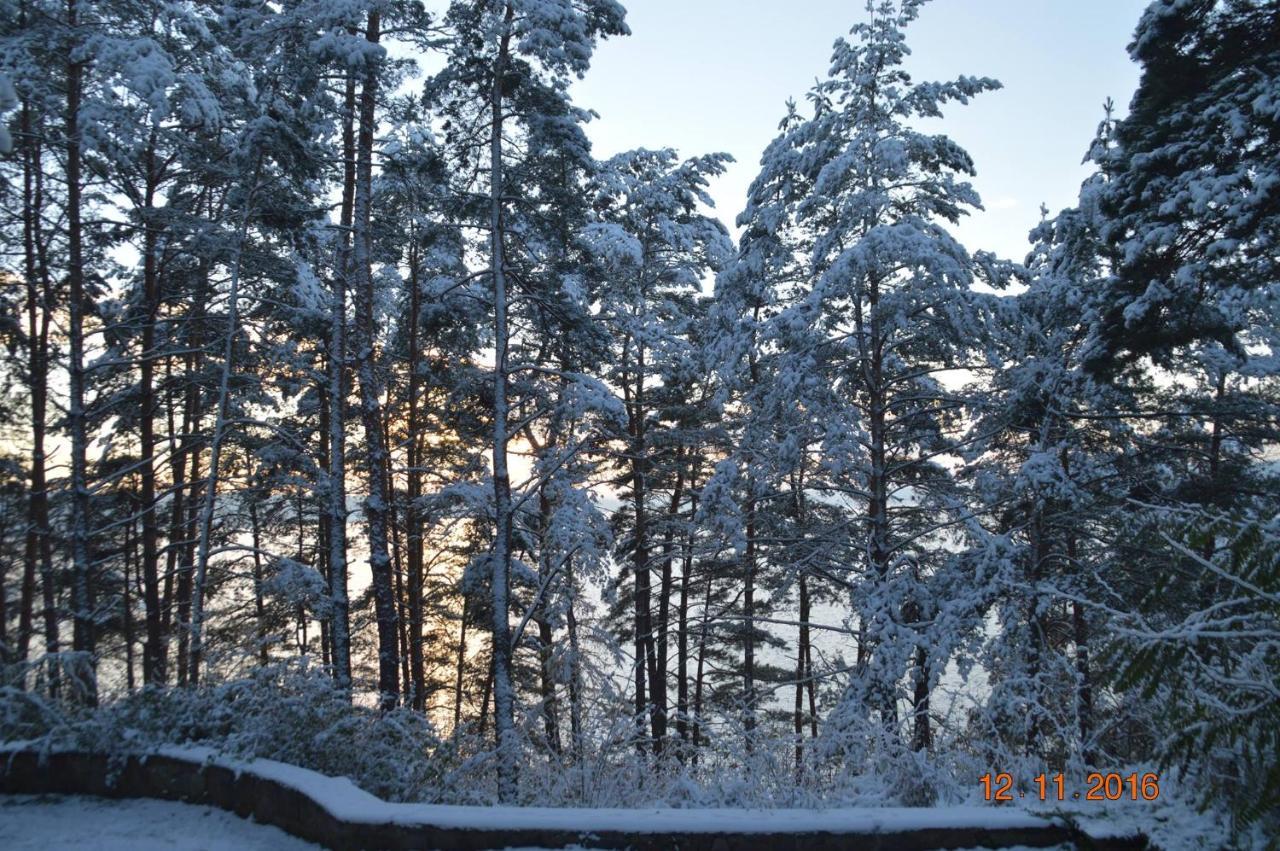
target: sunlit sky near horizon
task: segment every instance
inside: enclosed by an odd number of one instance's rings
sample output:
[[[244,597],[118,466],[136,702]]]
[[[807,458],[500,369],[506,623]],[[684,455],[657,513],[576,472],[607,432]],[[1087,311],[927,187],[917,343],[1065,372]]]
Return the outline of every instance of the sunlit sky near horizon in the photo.
[[[1088,170],[1080,164],[1102,115],[1102,103],[1110,95],[1123,116],[1139,77],[1125,50],[1147,0],[932,0],[907,32],[912,54],[907,66],[916,81],[951,79],[962,74],[997,78],[1005,87],[979,96],[968,105],[951,104],[943,119],[923,126],[953,136],[974,158],[977,174],[973,181],[986,207],[961,224],[959,235],[969,250],[987,249],[1020,260],[1027,250],[1026,233],[1038,222],[1041,202],[1054,212],[1072,204]],[[741,209],[764,147],[774,136],[788,96],[803,104],[805,92],[827,69],[833,41],[867,16],[862,0],[624,0],[632,36],[601,42],[586,78],[573,86],[575,102],[601,115],[587,126],[598,157],[637,147],[674,147],[684,156],[725,150],[738,161],[710,187],[720,219],[730,226]]]

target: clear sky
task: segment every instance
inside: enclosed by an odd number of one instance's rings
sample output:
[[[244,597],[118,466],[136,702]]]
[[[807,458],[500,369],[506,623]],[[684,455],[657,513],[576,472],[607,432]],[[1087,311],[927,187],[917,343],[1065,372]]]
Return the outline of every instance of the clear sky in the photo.
[[[1102,115],[1102,102],[1110,95],[1123,116],[1137,82],[1138,70],[1124,51],[1147,0],[932,0],[907,33],[913,54],[907,66],[915,80],[943,80],[963,74],[997,78],[1005,88],[979,96],[967,106],[951,105],[943,121],[929,127],[951,135],[973,155],[978,173],[974,181],[987,209],[962,224],[959,234],[969,250],[987,249],[1018,260],[1027,252],[1026,233],[1038,220],[1042,201],[1053,211],[1072,204],[1088,170],[1079,165]],[[721,219],[730,225],[740,210],[764,147],[774,136],[788,96],[802,103],[805,90],[826,70],[833,41],[866,16],[863,0],[623,0],[633,35],[601,43],[586,79],[575,85],[575,101],[601,114],[588,128],[599,158],[634,147],[673,147],[686,155],[725,150],[739,161],[711,187]]]

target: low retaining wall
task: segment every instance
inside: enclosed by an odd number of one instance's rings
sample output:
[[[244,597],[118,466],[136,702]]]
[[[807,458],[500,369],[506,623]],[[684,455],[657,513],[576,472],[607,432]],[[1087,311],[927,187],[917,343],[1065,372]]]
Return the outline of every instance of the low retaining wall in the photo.
[[[1045,847],[1068,843],[1081,847],[1111,850],[1148,848],[1142,837],[1091,839],[1072,827],[1025,814],[988,808],[955,810],[779,811],[617,810],[529,809],[390,804],[367,794],[346,781],[263,760],[240,763],[192,748],[188,754],[172,748],[168,753],[122,757],[80,752],[41,753],[29,750],[0,751],[0,792],[14,794],[83,794],[114,798],[154,798],[215,806],[338,851],[362,849],[440,849],[444,851],[483,851],[518,846],[561,848],[567,846],[644,851],[918,851],[953,848]]]

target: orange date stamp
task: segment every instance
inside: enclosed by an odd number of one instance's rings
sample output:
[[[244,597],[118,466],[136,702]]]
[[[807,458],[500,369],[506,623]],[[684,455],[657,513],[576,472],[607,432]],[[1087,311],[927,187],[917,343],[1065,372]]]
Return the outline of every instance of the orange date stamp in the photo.
[[[1033,800],[1046,801],[1084,800],[1089,801],[1117,801],[1121,799],[1155,801],[1160,793],[1158,774],[1144,773],[1092,772],[1086,775],[1085,790],[1081,791],[1069,791],[1063,774],[1046,775],[1042,773],[1033,778],[1030,787],[1019,786],[1010,773],[983,774],[979,779],[986,801],[1000,803],[1029,798]]]

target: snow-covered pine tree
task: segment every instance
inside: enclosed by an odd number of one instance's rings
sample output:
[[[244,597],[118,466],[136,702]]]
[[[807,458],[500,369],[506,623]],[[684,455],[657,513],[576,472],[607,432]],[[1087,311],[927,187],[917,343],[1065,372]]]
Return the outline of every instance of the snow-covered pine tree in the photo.
[[[215,227],[205,233],[220,288],[225,287],[225,324],[217,323],[216,356],[216,375],[209,393],[214,421],[209,433],[209,456],[200,491],[191,574],[190,681],[198,680],[204,630],[205,593],[216,538],[221,536],[229,549],[236,550],[234,511],[217,524],[221,453],[240,433],[267,425],[260,422],[253,392],[263,378],[257,367],[265,368],[282,354],[272,350],[264,334],[248,335],[242,326],[278,321],[277,304],[285,311],[315,309],[318,297],[309,278],[317,264],[306,260],[308,236],[317,230],[316,195],[323,190],[317,180],[324,164],[335,158],[319,141],[326,139],[323,79],[314,63],[299,60],[313,52],[322,56],[333,31],[315,32],[316,27],[332,27],[345,33],[356,8],[325,4],[326,16],[313,17],[314,5],[293,4],[277,9],[234,6],[225,8],[218,20],[228,46],[235,51],[254,97],[223,140],[229,154],[219,161],[227,194],[216,212]],[[282,244],[298,256],[280,257]],[[247,355],[265,356],[265,361],[244,360]]]
[[[479,345],[479,329],[483,320],[473,293],[476,285],[456,286],[468,277],[463,259],[464,241],[459,231],[450,228],[444,212],[450,208],[448,174],[442,149],[428,129],[420,106],[413,100],[390,103],[388,123],[394,130],[384,147],[372,227],[382,256],[402,271],[399,291],[389,294],[398,308],[386,346],[384,376],[388,384],[386,411],[394,535],[401,535],[403,558],[402,633],[407,639],[403,655],[409,675],[405,683],[406,703],[423,712],[430,696],[447,688],[444,682],[428,682],[427,656],[451,652],[444,640],[429,648],[423,634],[436,607],[424,593],[424,584],[433,556],[427,549],[428,526],[432,523],[423,495],[451,480],[459,463],[464,469],[478,455],[458,445],[459,435],[447,413],[456,414],[461,428],[462,409],[450,405],[477,376],[470,362]]]
[[[1090,654],[1090,634],[1100,615],[1088,606],[1112,562],[1098,539],[1098,525],[1124,494],[1124,480],[1115,462],[1132,436],[1123,420],[1091,417],[1094,412],[1132,407],[1132,399],[1118,389],[1096,382],[1082,367],[1088,329],[1087,297],[1110,266],[1100,241],[1099,196],[1107,184],[1106,160],[1111,122],[1109,109],[1090,154],[1100,168],[1082,187],[1078,206],[1043,221],[1031,235],[1035,244],[1022,271],[1025,289],[1004,298],[992,314],[992,347],[1001,364],[970,389],[974,412],[971,441],[965,451],[975,507],[988,536],[975,542],[969,553],[976,579],[967,611],[952,607],[958,623],[968,621],[972,636],[985,645],[979,656],[993,684],[982,711],[970,719],[978,741],[1002,743],[1008,761],[1023,755],[1034,762],[1076,760],[1092,763],[1097,755],[1093,702],[1095,675]],[[1001,626],[992,632],[980,624],[992,606]],[[1064,689],[1075,694],[1074,702],[1061,701]]]
[[[1280,270],[1274,245],[1280,225],[1280,187],[1274,178],[1280,150],[1280,60],[1274,46],[1280,34],[1280,7],[1268,0],[1182,2],[1178,0],[1154,0],[1139,21],[1129,53],[1144,70],[1128,116],[1116,125],[1116,149],[1109,155],[1112,180],[1102,199],[1107,224],[1102,235],[1118,262],[1106,281],[1088,352],[1091,369],[1113,373],[1145,354],[1163,366],[1174,353],[1196,343],[1215,342],[1228,354],[1243,359],[1259,335],[1274,334]]]
[[[62,274],[65,239],[60,229],[46,226],[50,216],[61,215],[63,184],[50,178],[59,172],[57,125],[61,120],[60,74],[55,72],[58,18],[24,2],[0,24],[1,60],[18,100],[18,114],[7,116],[13,126],[11,156],[0,159],[8,190],[22,192],[15,219],[4,221],[6,238],[16,247],[12,256],[21,260],[5,268],[26,283],[21,319],[16,321],[22,337],[21,383],[28,387],[30,440],[28,467],[27,529],[24,544],[23,567],[16,597],[18,622],[10,647],[12,660],[23,669],[14,678],[19,688],[31,686],[27,670],[37,632],[43,632],[41,643],[45,660],[42,676],[47,693],[56,698],[60,690],[58,653],[61,648],[54,529],[51,514],[48,448],[56,438],[50,418],[49,386],[61,360],[61,345],[54,319],[65,300]]]
[[[510,356],[515,333],[512,312],[534,307],[532,283],[510,275],[521,259],[523,231],[530,230],[539,199],[539,187],[522,170],[522,149],[507,142],[518,137],[525,141],[524,150],[537,159],[549,148],[563,148],[571,163],[589,167],[589,147],[580,125],[589,115],[570,104],[567,91],[570,78],[586,73],[596,38],[627,33],[623,7],[614,0],[487,0],[479,3],[451,2],[443,22],[450,35],[445,68],[431,81],[429,95],[445,122],[445,142],[462,177],[474,173],[463,185],[476,201],[465,208],[464,220],[486,233],[487,276],[492,284],[491,299],[494,357],[491,443],[494,537],[488,572],[492,602],[493,686],[499,795],[506,802],[515,800],[519,750],[514,714],[516,696],[512,677],[511,584],[517,508],[513,499],[509,464],[512,441],[520,429],[511,415],[520,408],[520,399],[512,399],[512,380],[520,371]]]
[[[1158,728],[1154,750],[1167,764],[1235,779],[1226,785],[1237,814],[1251,821],[1267,811],[1259,802],[1275,792],[1274,742],[1258,731],[1271,722],[1253,711],[1259,692],[1274,688],[1275,666],[1258,665],[1258,640],[1274,634],[1275,622],[1261,614],[1270,604],[1277,545],[1271,528],[1277,489],[1268,450],[1280,435],[1280,267],[1275,247],[1280,229],[1280,110],[1279,8],[1273,2],[1179,2],[1156,0],[1143,13],[1129,50],[1143,71],[1127,117],[1118,122],[1108,164],[1111,178],[1101,195],[1102,235],[1112,268],[1089,300],[1093,318],[1087,352],[1091,372],[1132,394],[1135,404],[1122,415],[1134,428],[1132,484],[1126,510],[1112,516],[1118,560],[1130,567],[1130,580],[1102,602],[1122,611],[1105,653],[1106,673]],[[1223,735],[1258,745],[1222,749]],[[1166,665],[1180,674],[1172,681],[1161,673]]]
[[[379,706],[388,710],[400,701],[398,620],[389,542],[390,491],[387,472],[387,448],[383,428],[382,386],[376,362],[377,338],[374,319],[377,298],[371,229],[374,145],[378,107],[383,97],[385,48],[380,45],[383,4],[374,4],[368,9],[364,30],[368,49],[364,52],[358,74],[360,89],[357,108],[352,234],[351,277],[356,283],[354,298],[356,310],[355,336],[353,340],[355,368],[358,377],[361,421],[364,433],[367,492],[364,507],[377,624]]]
[[[947,656],[947,637],[933,634],[935,604],[927,589],[948,562],[947,533],[964,515],[945,456],[958,450],[963,398],[941,381],[940,374],[965,367],[982,327],[979,300],[969,291],[978,265],[945,229],[979,201],[964,177],[974,170],[969,156],[947,137],[912,130],[911,119],[936,117],[944,106],[999,86],[990,79],[965,77],[946,83],[914,83],[901,66],[907,55],[904,28],[920,13],[920,1],[868,3],[869,20],[835,43],[829,77],[810,90],[811,116],[791,115],[766,153],[740,222],[746,229],[740,254],[747,280],[738,303],[754,317],[736,345],[749,367],[752,357],[772,359],[770,384],[819,424],[822,464],[810,477],[807,490],[859,514],[860,559],[838,568],[850,596],[857,652],[845,696],[827,728],[828,742],[860,771],[870,748],[901,748],[899,703],[906,702],[912,724],[911,747],[923,751],[931,741],[928,695]],[[924,777],[912,777],[907,794],[928,784]],[[913,684],[906,696],[898,692],[904,681]]]
[[[712,204],[705,191],[708,179],[722,172],[727,155],[708,155],[681,162],[672,150],[640,150],[620,154],[603,163],[595,179],[594,202],[603,220],[586,231],[610,284],[600,292],[600,310],[615,349],[608,381],[620,389],[626,411],[625,430],[615,436],[622,448],[617,484],[628,503],[618,560],[626,564],[632,580],[635,705],[638,725],[648,719],[650,747],[659,754],[667,734],[668,698],[666,653],[669,604],[672,589],[671,556],[673,543],[663,531],[685,498],[682,468],[678,470],[664,518],[654,497],[653,468],[663,445],[657,407],[650,397],[661,378],[672,374],[690,357],[689,338],[703,281],[720,270],[732,250],[724,227],[699,209]],[[652,574],[656,563],[662,565],[657,619],[653,610]]]
[[[85,83],[87,29],[82,24],[80,0],[68,0],[59,35],[65,58],[65,115],[62,140],[65,146],[68,329],[68,429],[70,433],[70,454],[72,595],[73,647],[75,654],[67,670],[72,696],[89,704],[97,703],[98,690],[93,605],[93,572],[89,553],[91,517],[87,454],[88,450],[85,345],[85,307],[87,303],[83,220],[85,211],[82,173],[84,144],[82,117]]]
[[[94,363],[94,383],[109,389],[93,412],[94,427],[113,419],[115,433],[137,429],[136,466],[139,475],[140,565],[144,614],[143,683],[164,683],[168,675],[162,596],[160,498],[165,496],[159,452],[166,441],[157,378],[172,369],[170,350],[184,344],[168,330],[181,328],[185,304],[201,296],[175,288],[190,280],[173,269],[185,261],[213,189],[207,148],[214,146],[224,122],[244,113],[240,105],[248,93],[229,53],[218,49],[207,18],[186,7],[162,6],[143,14],[130,5],[101,4],[95,9],[102,28],[92,41],[93,71],[86,107],[93,118],[85,157],[103,192],[103,210],[125,222],[112,248],[128,249],[140,259],[122,297],[123,309],[103,317],[103,356]]]

